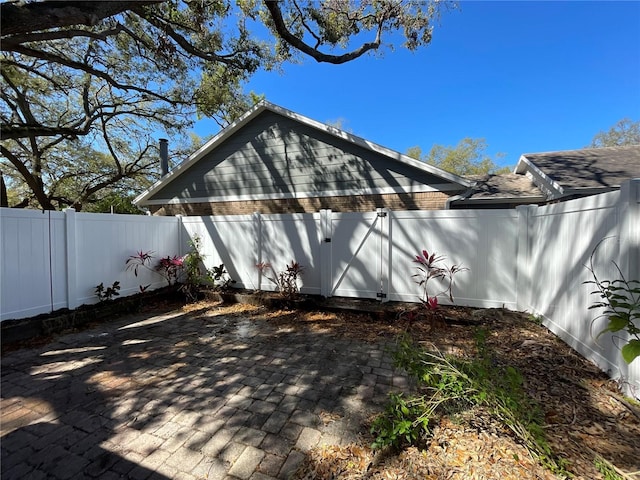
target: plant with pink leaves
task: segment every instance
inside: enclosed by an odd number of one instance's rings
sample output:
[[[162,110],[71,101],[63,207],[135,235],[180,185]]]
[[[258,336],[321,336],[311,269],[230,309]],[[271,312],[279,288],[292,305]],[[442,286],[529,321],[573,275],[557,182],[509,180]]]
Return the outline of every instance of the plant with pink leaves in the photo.
[[[303,273],[305,268],[293,259],[291,263],[285,266],[285,270],[281,272],[277,272],[270,263],[263,262],[256,264],[256,267],[263,276],[275,285],[282,296],[289,298],[293,298],[299,293],[298,280]]]
[[[449,266],[443,264],[445,257],[434,252],[430,254],[427,250],[423,250],[420,254],[416,255],[413,262],[418,264],[417,268],[418,272],[412,276],[414,280],[422,289],[420,300],[427,310],[434,311],[438,309],[439,303],[438,298],[442,295],[446,295],[450,302],[454,302],[452,290],[454,277],[457,273],[464,271],[468,271],[468,268],[456,264]],[[441,287],[433,289],[435,282],[439,283]]]
[[[154,272],[161,276],[171,285],[176,283],[182,271],[184,261],[182,257],[176,256],[168,256],[160,259],[155,266],[152,266],[152,261],[155,258],[152,251],[145,252],[141,250],[134,255],[131,255],[126,262],[126,269],[132,271],[137,278],[138,273],[141,268]],[[146,290],[149,285],[140,287],[141,292]]]

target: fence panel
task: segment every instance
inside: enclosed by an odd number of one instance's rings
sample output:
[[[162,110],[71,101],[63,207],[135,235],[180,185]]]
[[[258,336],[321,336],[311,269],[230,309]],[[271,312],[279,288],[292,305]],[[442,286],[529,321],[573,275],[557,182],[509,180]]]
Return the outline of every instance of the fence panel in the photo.
[[[386,217],[378,216],[378,212],[366,212],[364,213],[332,213],[330,221],[331,236],[330,247],[330,272],[331,278],[329,296],[336,296],[366,298],[377,298],[377,294],[381,293],[381,275],[382,267],[381,262],[383,245],[382,240],[383,223]]]
[[[18,318],[36,315],[50,311],[59,300],[64,298],[66,292],[56,292],[55,300],[51,289],[52,276],[50,224],[59,221],[61,214],[57,212],[47,212],[1,209],[0,214],[0,304],[2,308],[1,318]],[[56,238],[54,243],[57,247],[64,244],[64,236]],[[56,268],[55,275],[64,278],[64,272]],[[56,229],[55,233],[60,235],[60,231]]]
[[[544,317],[544,324],[552,331],[580,353],[593,361],[602,369],[610,372],[614,378],[626,378],[640,389],[640,377],[630,378],[628,366],[622,361],[619,349],[626,336],[622,333],[603,335],[596,343],[595,336],[607,323],[606,317],[597,318],[599,311],[587,309],[599,298],[589,293],[596,287],[583,282],[594,280],[587,268],[593,250],[600,244],[594,256],[594,268],[599,278],[612,280],[620,277],[613,263],[615,262],[627,273],[630,266],[621,261],[624,257],[620,248],[620,191],[605,194],[537,208],[530,210],[529,253],[528,262],[522,266],[530,277],[529,310]]]
[[[430,254],[434,252],[445,257],[440,265],[462,265],[470,270],[461,272],[455,276],[453,292],[455,304],[479,307],[508,307],[513,309],[516,305],[517,250],[518,213],[512,210],[449,210],[445,211],[413,211],[391,212],[390,232],[391,258],[389,264],[390,299],[398,301],[417,301],[422,291],[412,277],[417,271],[413,259],[424,249]],[[431,294],[444,289],[445,285],[435,283],[440,289],[430,289]],[[443,303],[451,303],[442,296]]]
[[[120,296],[128,296],[139,292],[139,287],[149,285],[150,290],[167,285],[166,281],[159,275],[146,269],[140,269],[136,278],[131,271],[126,271],[126,260],[137,252],[152,252],[154,263],[162,257],[185,254],[180,245],[179,224],[177,217],[156,217],[136,215],[116,215],[85,213],[75,213],[76,228],[76,290],[75,297],[78,304],[95,302],[95,286],[101,283],[108,287],[115,281],[120,281]]]
[[[270,263],[276,272],[283,272],[286,266],[293,261],[297,262],[305,269],[298,283],[302,293],[315,294],[320,294],[321,286],[321,256],[320,252],[321,240],[320,213],[315,214],[295,214],[261,215],[260,222],[261,228],[260,251],[261,261]],[[261,287],[266,290],[272,290],[275,286],[265,278],[261,278]]]
[[[0,296],[0,320],[24,318],[65,308],[75,308],[81,304],[98,302],[94,288],[101,283],[109,286],[118,280],[121,285],[120,296],[137,293],[140,285],[150,285],[150,289],[164,285],[164,280],[152,272],[142,269],[137,279],[132,273],[125,270],[125,261],[138,250],[153,251],[154,256],[180,255],[179,220],[174,217],[152,217],[133,215],[118,215],[77,213],[71,209],[61,212],[45,212],[2,208],[0,212]]]
[[[205,266],[209,268],[224,264],[231,278],[236,281],[236,288],[258,289],[258,272],[255,266],[259,261],[258,250],[258,221],[256,217],[251,215],[237,215],[231,216],[182,217],[183,233],[183,244],[197,235],[201,240],[201,251],[205,256]]]

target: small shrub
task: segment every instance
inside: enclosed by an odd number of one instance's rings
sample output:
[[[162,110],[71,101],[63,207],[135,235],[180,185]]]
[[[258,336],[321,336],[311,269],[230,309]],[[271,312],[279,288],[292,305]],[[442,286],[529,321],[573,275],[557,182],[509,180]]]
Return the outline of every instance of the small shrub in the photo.
[[[189,241],[190,251],[183,258],[184,278],[184,282],[179,289],[184,292],[188,301],[193,301],[197,300],[199,293],[202,288],[210,288],[214,290],[221,290],[229,287],[236,282],[228,274],[223,263],[206,270],[204,263],[206,257],[201,251],[201,241],[200,237],[196,235]]]
[[[405,398],[402,394],[396,394],[392,393],[384,413],[375,420],[372,427],[372,433],[376,433],[376,438],[371,447],[377,449],[392,446],[396,448],[406,445],[416,444],[425,439],[430,434],[429,425],[430,418],[425,413],[426,409],[424,397]]]
[[[169,285],[172,285],[176,283],[183,267],[183,258],[175,255],[173,257],[169,256],[160,259],[154,270],[162,276],[162,277],[166,279]]]
[[[110,287],[105,288],[103,283],[101,283],[95,287],[95,294],[98,298],[100,302],[111,300],[116,296],[120,296],[119,295],[120,286],[119,281],[115,281]]]
[[[543,325],[543,316],[539,315],[532,314],[528,315],[528,320],[536,325],[541,326]]]
[[[180,290],[184,293],[188,301],[193,301],[197,300],[198,294],[200,287],[204,282],[206,277],[206,270],[204,266],[204,260],[205,256],[201,253],[201,241],[200,237],[196,235],[189,241],[190,251],[183,257],[183,266],[185,274],[184,283],[180,286]]]
[[[297,281],[304,271],[304,267],[292,259],[291,264],[285,266],[285,270],[281,272],[276,272],[270,263],[263,262],[256,265],[256,268],[271,282],[276,285],[277,289],[282,296],[289,298],[296,296],[299,292]]]
[[[430,256],[426,249],[419,253],[412,262],[419,264],[416,268],[419,272],[411,276],[414,280],[421,287],[422,292],[419,298],[421,304],[421,308],[404,311],[399,314],[398,319],[409,320],[407,321],[425,320],[432,323],[445,321],[440,311],[438,297],[446,295],[453,304],[454,299],[452,291],[454,278],[456,274],[462,271],[468,271],[468,268],[457,265],[448,266],[441,264],[445,257],[438,255],[433,251]],[[432,286],[435,280],[439,280],[445,282],[445,288],[440,290],[433,290]]]
[[[476,338],[478,357],[472,360],[464,360],[444,355],[437,351],[429,352],[416,345],[406,336],[400,339],[395,355],[396,365],[404,369],[417,380],[422,394],[408,398],[393,395],[384,413],[375,420],[370,431],[377,436],[372,446],[378,448],[387,446],[400,447],[425,439],[430,433],[430,425],[437,417],[459,412],[463,409],[481,407],[497,419],[515,435],[543,465],[557,473],[565,473],[563,460],[554,456],[544,434],[543,425],[544,419],[541,410],[524,392],[522,374],[511,366],[503,367],[496,362],[486,342],[487,330],[478,330]]]
[[[215,266],[208,270],[207,271],[207,278],[210,284],[213,285],[214,290],[225,290],[231,287],[231,286],[237,282],[231,278],[228,273],[226,269],[224,264],[220,264],[219,266]]]
[[[468,268],[457,265],[448,266],[439,264],[446,258],[433,252],[430,256],[427,250],[422,250],[421,254],[416,255],[413,262],[418,264],[417,268],[418,272],[412,276],[422,289],[422,293],[420,300],[427,309],[434,310],[438,308],[438,297],[446,294],[450,301],[453,302],[453,295],[452,291],[454,276],[459,272],[468,270]],[[433,280],[441,280],[446,284],[445,288],[434,294],[430,288],[429,282]]]
[[[592,304],[588,309],[604,308],[603,313],[594,319],[593,322],[604,315],[608,320],[608,325],[596,335],[596,339],[608,332],[614,333],[625,330],[631,338],[621,348],[621,354],[627,365],[640,356],[640,280],[627,280],[616,262],[612,261],[620,277],[614,280],[600,280],[596,274],[593,263],[595,254],[602,241],[594,248],[590,256],[590,262],[588,268],[594,280],[583,283],[596,285],[596,290],[590,293],[597,296],[601,299]]]

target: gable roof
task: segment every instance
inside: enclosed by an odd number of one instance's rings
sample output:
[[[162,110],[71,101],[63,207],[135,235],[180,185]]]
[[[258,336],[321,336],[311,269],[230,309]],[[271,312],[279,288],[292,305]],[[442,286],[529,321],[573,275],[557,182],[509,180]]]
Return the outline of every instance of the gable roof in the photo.
[[[339,129],[311,119],[266,101],[261,101],[249,110],[237,120],[222,130],[179,165],[144,192],[134,199],[134,204],[146,204],[148,200],[187,171],[191,167],[216,149],[220,145],[231,137],[242,128],[251,122],[264,112],[269,111],[285,117],[306,126],[384,157],[389,161],[416,169],[422,172],[433,175],[450,183],[457,185],[462,189],[468,188],[473,185],[473,181],[450,173],[433,166],[407,156]]]
[[[540,189],[547,195],[550,200],[577,194],[586,195],[616,189],[625,181],[634,178],[640,178],[640,144],[631,146],[609,147],[528,154],[521,155],[513,173],[529,176]]]

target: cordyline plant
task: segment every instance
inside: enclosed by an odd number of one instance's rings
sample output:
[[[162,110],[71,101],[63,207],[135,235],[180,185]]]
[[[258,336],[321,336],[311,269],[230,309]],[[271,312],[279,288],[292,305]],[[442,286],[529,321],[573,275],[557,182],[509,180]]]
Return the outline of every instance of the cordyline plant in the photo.
[[[285,266],[285,271],[277,273],[270,263],[263,262],[256,264],[256,267],[262,275],[275,285],[282,296],[289,298],[293,297],[300,292],[297,283],[298,278],[302,275],[305,268],[293,260],[292,259],[291,264]],[[267,273],[271,270],[271,274]]]
[[[169,256],[159,259],[155,266],[151,265],[154,257],[152,251],[146,252],[140,251],[130,257],[126,262],[127,270],[132,270],[137,278],[139,269],[143,268],[153,272],[161,276],[171,285],[175,284],[182,270],[184,262],[183,258],[178,256]],[[145,291],[148,286],[140,286],[140,290]]]
[[[418,272],[412,276],[422,289],[422,294],[420,298],[421,303],[429,310],[433,311],[438,308],[438,297],[442,295],[446,295],[452,303],[453,299],[452,289],[454,277],[459,272],[468,270],[468,268],[457,265],[447,266],[440,263],[446,258],[433,252],[429,255],[428,250],[422,250],[421,254],[417,254],[413,262],[418,264],[417,268]],[[446,285],[444,289],[434,291],[431,288],[434,280],[441,280]]]
[[[620,277],[614,280],[600,280],[596,274],[593,263],[595,254],[603,240],[596,245],[591,254],[588,269],[594,280],[582,282],[586,284],[592,284],[596,286],[596,290],[589,293],[599,296],[600,300],[591,305],[588,309],[604,308],[603,313],[594,319],[592,323],[603,316],[609,320],[607,326],[596,335],[596,340],[608,331],[614,333],[625,330],[631,337],[621,349],[621,354],[627,365],[640,356],[640,280],[627,280],[616,262],[612,261]]]

